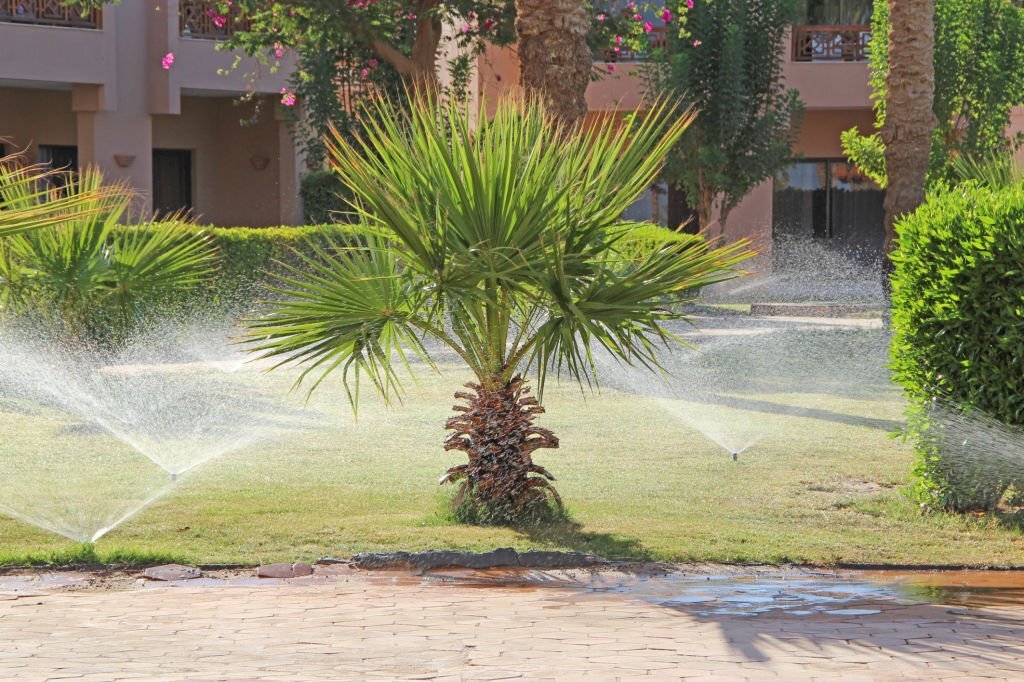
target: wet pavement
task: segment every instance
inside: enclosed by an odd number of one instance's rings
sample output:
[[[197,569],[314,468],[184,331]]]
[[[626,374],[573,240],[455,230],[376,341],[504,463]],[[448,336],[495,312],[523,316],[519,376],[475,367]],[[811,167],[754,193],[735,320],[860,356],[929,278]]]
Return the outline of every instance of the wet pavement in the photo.
[[[255,579],[250,571],[212,571],[199,580],[166,583],[142,582],[137,573],[27,573],[0,575],[0,679],[299,679],[655,679],[704,678],[735,679],[1024,679],[1024,573],[991,571],[866,573],[697,566],[664,571],[651,569],[590,572],[494,571],[437,571],[422,575],[397,572],[360,572],[341,566],[318,566],[315,575],[287,580]]]

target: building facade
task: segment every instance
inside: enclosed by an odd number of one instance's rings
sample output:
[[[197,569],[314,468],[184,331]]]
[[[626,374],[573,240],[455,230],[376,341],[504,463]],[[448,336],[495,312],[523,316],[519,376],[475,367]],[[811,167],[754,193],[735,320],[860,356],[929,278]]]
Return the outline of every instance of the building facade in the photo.
[[[300,163],[284,112],[278,104],[281,90],[287,84],[288,65],[273,74],[256,60],[246,59],[234,67],[235,54],[217,50],[217,45],[232,29],[232,20],[217,19],[214,2],[125,0],[86,14],[61,6],[60,0],[1,0],[0,5],[0,140],[7,153],[23,151],[29,160],[73,167],[98,166],[108,179],[127,181],[140,192],[140,209],[163,211],[191,210],[201,224],[261,226],[301,223],[302,213],[298,193]],[[243,93],[255,95],[251,102],[238,101]],[[164,69],[165,56],[171,54],[174,62]]]
[[[799,21],[792,27],[785,50],[784,77],[787,86],[798,90],[806,109],[794,144],[794,164],[754,189],[726,219],[705,227],[712,236],[724,235],[728,239],[749,238],[764,256],[760,267],[779,265],[788,244],[813,244],[871,261],[882,247],[884,191],[845,160],[840,143],[840,133],[856,126],[863,132],[874,130],[874,115],[870,99],[867,44],[870,37],[871,0],[805,0]],[[640,73],[645,54],[621,53],[614,64],[602,61],[609,56],[597,56],[596,71],[607,74],[589,86],[587,98],[591,116],[618,115],[641,108],[644,94]],[[477,90],[485,101],[493,102],[505,91],[517,85],[518,65],[512,50],[492,49],[480,58]],[[668,222],[667,188],[655,187],[633,207],[631,218]],[[665,38],[656,32],[653,39],[656,44]]]

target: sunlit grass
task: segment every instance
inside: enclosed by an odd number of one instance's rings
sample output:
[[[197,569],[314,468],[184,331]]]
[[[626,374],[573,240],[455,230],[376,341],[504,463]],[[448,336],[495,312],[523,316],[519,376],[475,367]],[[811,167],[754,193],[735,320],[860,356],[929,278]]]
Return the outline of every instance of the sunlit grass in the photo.
[[[562,449],[537,452],[537,462],[552,471],[574,522],[551,527],[518,530],[453,524],[442,508],[448,492],[436,486],[437,477],[462,456],[440,447],[453,393],[469,376],[453,369],[442,376],[425,376],[403,405],[388,411],[371,399],[353,421],[340,387],[333,383],[312,399],[309,409],[321,411],[322,430],[297,430],[278,440],[236,452],[194,471],[168,494],[97,542],[91,556],[106,564],[172,560],[209,564],[345,557],[358,552],[439,548],[487,550],[503,546],[588,551],[607,557],[697,561],[1014,565],[1024,563],[1024,540],[1018,530],[990,518],[924,515],[901,495],[912,462],[912,453],[889,435],[887,426],[900,419],[903,404],[895,390],[880,390],[870,400],[819,393],[759,394],[736,414],[764,432],[764,437],[734,462],[729,454],[649,399],[612,390],[587,395],[570,386],[550,386],[544,401],[549,412],[538,421],[560,435]],[[82,549],[61,537],[0,516],[0,564],[80,563]],[[40,425],[1,408],[9,450],[36,437]],[[286,392],[290,376],[251,373],[251,381],[273,382]],[[63,485],[23,474],[25,486]],[[801,415],[790,414],[793,405],[814,408]],[[51,435],[55,444],[67,437],[67,428]]]

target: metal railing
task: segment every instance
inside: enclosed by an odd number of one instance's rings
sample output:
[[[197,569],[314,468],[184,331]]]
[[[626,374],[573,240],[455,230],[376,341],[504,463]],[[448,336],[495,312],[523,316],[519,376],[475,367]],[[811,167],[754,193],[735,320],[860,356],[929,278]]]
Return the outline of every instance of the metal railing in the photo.
[[[0,0],[0,22],[46,26],[98,29],[102,27],[102,13],[100,9],[84,10],[63,6],[61,0]]]
[[[856,62],[865,61],[868,56],[868,47],[871,35],[871,27],[866,25],[831,26],[827,25],[818,25],[814,26],[794,26],[792,34],[793,60],[797,62]]]
[[[179,29],[181,37],[210,40],[224,40],[230,38],[236,31],[247,31],[249,27],[248,20],[242,17],[236,6],[232,7],[227,14],[223,14],[219,11],[217,2],[182,0],[179,5]]]

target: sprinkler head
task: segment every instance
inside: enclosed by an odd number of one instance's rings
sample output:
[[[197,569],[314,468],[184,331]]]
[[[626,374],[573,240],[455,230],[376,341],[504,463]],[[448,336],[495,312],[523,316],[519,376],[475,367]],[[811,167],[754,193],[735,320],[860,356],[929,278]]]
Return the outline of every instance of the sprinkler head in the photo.
[[[734,461],[738,461],[739,452],[735,451],[733,452],[732,453],[732,460]]]
[[[176,473],[171,473],[171,480],[172,482],[176,482],[178,477],[178,474]]]

